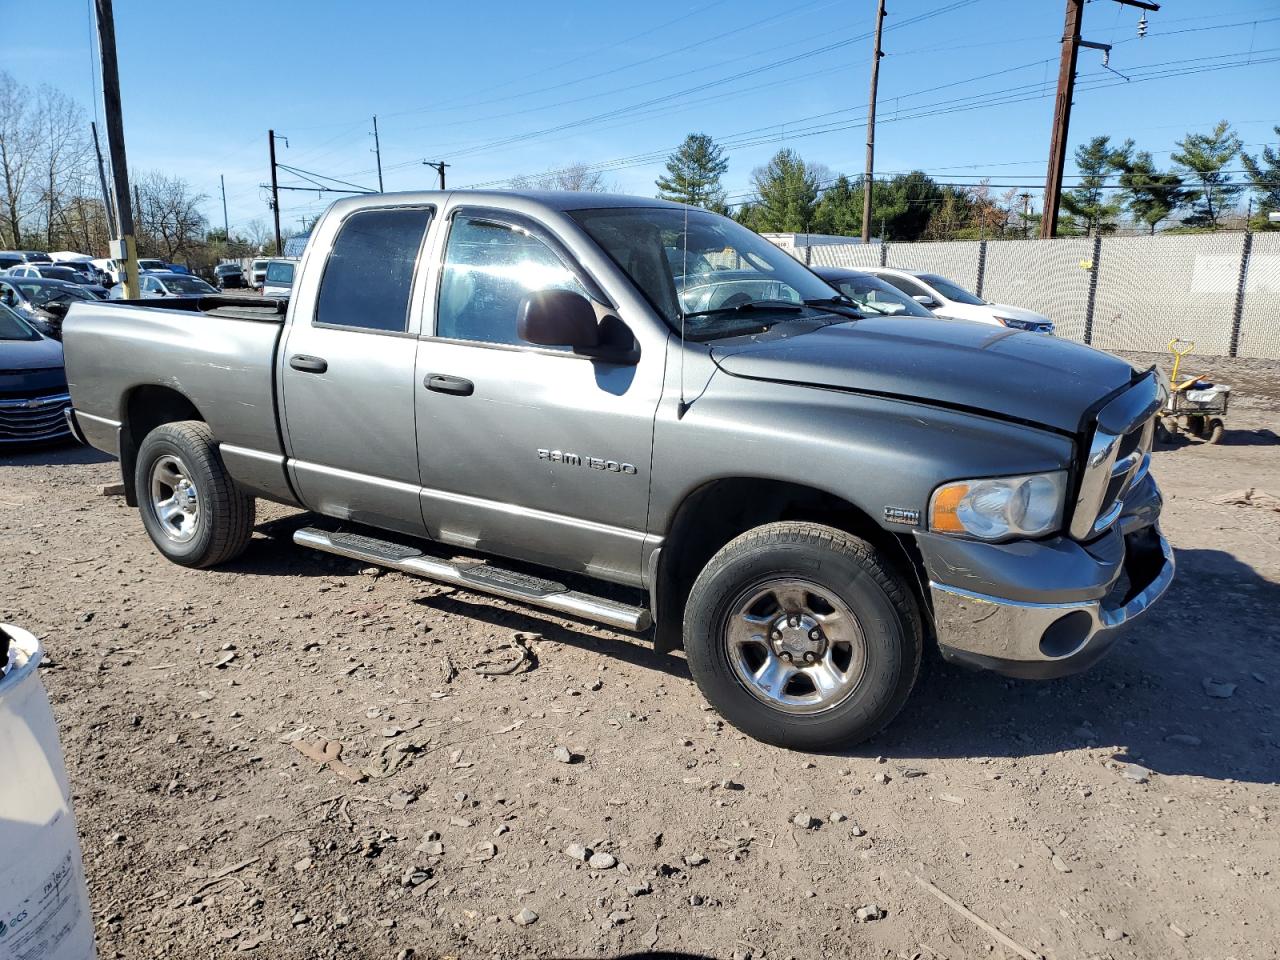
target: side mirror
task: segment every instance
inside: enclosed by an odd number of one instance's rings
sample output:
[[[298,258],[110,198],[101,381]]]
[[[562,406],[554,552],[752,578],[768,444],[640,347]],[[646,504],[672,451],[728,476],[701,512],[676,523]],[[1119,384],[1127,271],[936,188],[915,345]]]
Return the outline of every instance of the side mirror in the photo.
[[[928,295],[915,295],[912,299],[928,308],[933,308],[940,305],[938,301],[933,297]]]
[[[565,346],[577,349],[592,350],[600,345],[599,325],[590,302],[579,293],[560,289],[546,289],[528,294],[521,304],[517,318],[517,335],[526,342],[544,346]]]

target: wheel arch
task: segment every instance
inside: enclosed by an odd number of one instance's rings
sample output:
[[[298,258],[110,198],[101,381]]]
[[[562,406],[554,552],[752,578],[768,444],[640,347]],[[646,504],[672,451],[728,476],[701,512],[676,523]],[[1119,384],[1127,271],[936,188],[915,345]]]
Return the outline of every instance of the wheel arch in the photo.
[[[138,450],[147,434],[164,423],[192,420],[205,421],[204,417],[194,403],[177,389],[165,385],[145,384],[132,387],[121,400],[122,415],[119,440],[119,455],[126,502],[130,506],[137,506],[138,502],[134,476]]]
[[[655,621],[655,645],[660,651],[680,647],[685,600],[690,586],[707,562],[726,543],[750,529],[770,522],[795,520],[819,523],[846,531],[880,547],[907,583],[922,611],[928,611],[928,594],[923,588],[921,559],[912,539],[883,529],[866,510],[845,497],[809,484],[750,476],[727,476],[708,481],[687,494],[672,513],[650,586],[651,605]]]

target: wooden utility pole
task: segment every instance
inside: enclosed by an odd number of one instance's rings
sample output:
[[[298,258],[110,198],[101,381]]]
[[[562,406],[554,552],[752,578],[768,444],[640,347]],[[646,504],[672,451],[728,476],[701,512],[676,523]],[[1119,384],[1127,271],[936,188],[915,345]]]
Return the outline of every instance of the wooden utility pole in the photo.
[[[375,141],[375,152],[377,164],[378,181],[380,193],[384,191],[382,169],[381,164],[380,145],[376,114],[373,117],[373,134]]]
[[[95,6],[100,52],[103,92],[103,102],[116,210],[118,219],[118,233],[112,245],[111,255],[113,259],[124,264],[123,292],[125,299],[134,299],[140,295],[136,246],[134,234],[133,212],[130,203],[127,161],[125,147],[115,39],[112,0],[95,0]]]
[[[225,176],[220,174],[220,183],[222,199],[222,203],[224,210],[224,242],[225,240],[228,256],[230,253],[230,246],[231,240],[229,232],[229,222],[225,189]]]
[[[105,167],[100,145],[96,122],[91,121],[91,126],[104,207],[105,216],[108,228],[108,233],[111,238],[117,237],[117,227],[115,213],[106,178]]]
[[[1042,207],[1040,238],[1053,239],[1057,231],[1069,127],[1079,46],[1107,47],[1103,45],[1082,42],[1081,31],[1084,6],[1087,0],[1067,0],[1058,82],[1050,147],[1050,154]],[[1159,4],[1142,0],[1115,0],[1118,4],[1154,11],[1160,10]],[[1145,27],[1141,26],[1140,33],[1145,33]]]
[[[443,191],[445,188],[445,168],[451,165],[442,161],[438,162],[433,162],[424,160],[423,164],[435,169],[438,174],[439,180],[439,189]]]
[[[275,147],[276,136],[273,130],[269,130],[269,150],[271,170],[271,182],[272,198],[271,203],[274,219],[275,254],[278,257],[282,255],[282,243],[280,221],[279,190],[278,186]]]
[[[875,41],[870,86],[869,110],[866,128],[867,133],[866,146],[866,163],[863,187],[864,195],[861,239],[863,243],[869,243],[871,233],[872,199],[874,176],[874,151],[877,93],[879,67],[883,54],[881,44],[883,21],[886,13],[884,0],[879,0],[875,32]]]

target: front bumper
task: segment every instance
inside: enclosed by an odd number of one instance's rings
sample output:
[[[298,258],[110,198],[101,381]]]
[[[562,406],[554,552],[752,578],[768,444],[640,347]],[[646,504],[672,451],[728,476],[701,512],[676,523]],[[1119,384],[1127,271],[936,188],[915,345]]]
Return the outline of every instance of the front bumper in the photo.
[[[1048,679],[1082,671],[1100,659],[1129,625],[1160,598],[1174,579],[1174,552],[1158,528],[1159,494],[1150,480],[1146,507],[1129,512],[1105,535],[1087,546],[1064,538],[1041,543],[989,544],[968,541],[922,542],[930,586],[936,632],[942,655],[949,660],[1019,678]],[[1004,597],[974,587],[995,586],[998,581]],[[943,580],[966,580],[966,587]]]

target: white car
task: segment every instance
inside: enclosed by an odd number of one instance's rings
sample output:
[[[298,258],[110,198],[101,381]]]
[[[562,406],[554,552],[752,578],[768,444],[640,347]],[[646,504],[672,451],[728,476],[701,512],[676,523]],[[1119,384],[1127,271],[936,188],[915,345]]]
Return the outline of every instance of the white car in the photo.
[[[888,268],[871,268],[864,271],[874,275],[898,288],[941,318],[968,320],[1038,333],[1053,334],[1055,329],[1052,321],[1043,315],[1022,308],[985,301],[951,281],[937,274]]]

